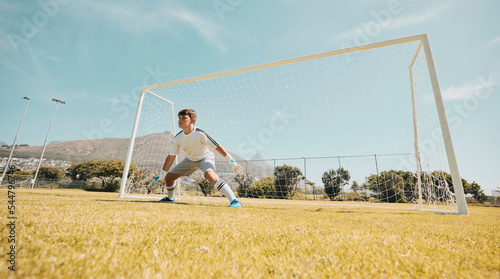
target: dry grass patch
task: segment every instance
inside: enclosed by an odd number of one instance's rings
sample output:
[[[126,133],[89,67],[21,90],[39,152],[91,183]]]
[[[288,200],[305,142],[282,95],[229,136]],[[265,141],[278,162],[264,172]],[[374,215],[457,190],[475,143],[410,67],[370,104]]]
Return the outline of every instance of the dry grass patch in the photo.
[[[498,230],[500,223],[500,208],[470,207],[471,216],[440,215],[416,211],[344,206],[340,203],[301,202],[295,205],[286,202],[262,203],[243,200],[244,208],[228,208],[226,199],[205,199],[193,201],[181,201],[175,204],[162,204],[147,200],[131,200],[117,199],[115,193],[93,193],[74,190],[17,190],[18,217],[17,238],[17,272],[7,270],[8,263],[3,259],[0,263],[0,278],[39,278],[184,278],[269,278],[283,278],[380,277],[500,278],[500,235]],[[6,256],[8,229],[2,226],[0,253]],[[1,189],[2,218],[6,224],[7,191]]]

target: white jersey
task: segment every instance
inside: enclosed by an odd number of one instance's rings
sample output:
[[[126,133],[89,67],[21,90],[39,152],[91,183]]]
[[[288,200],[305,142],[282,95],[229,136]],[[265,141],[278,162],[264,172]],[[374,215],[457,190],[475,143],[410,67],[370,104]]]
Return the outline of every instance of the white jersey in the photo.
[[[182,131],[175,135],[173,139],[169,155],[179,155],[181,147],[187,154],[186,158],[192,161],[197,161],[201,160],[205,158],[214,160],[214,155],[213,151],[220,145],[214,140],[204,131],[200,129],[195,127],[192,133],[186,134]]]

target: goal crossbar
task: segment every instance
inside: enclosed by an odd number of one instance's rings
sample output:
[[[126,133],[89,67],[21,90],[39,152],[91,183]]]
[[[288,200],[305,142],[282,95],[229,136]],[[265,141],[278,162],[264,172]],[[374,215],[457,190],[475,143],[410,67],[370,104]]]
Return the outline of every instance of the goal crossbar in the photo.
[[[211,74],[190,78],[144,87],[143,90],[151,90],[164,87],[196,81],[204,80],[217,77],[246,72],[267,68],[295,63],[326,57],[346,54],[366,50],[387,46],[404,43],[421,40],[427,35],[425,34],[402,38],[353,47],[310,55],[289,59],[257,65]]]

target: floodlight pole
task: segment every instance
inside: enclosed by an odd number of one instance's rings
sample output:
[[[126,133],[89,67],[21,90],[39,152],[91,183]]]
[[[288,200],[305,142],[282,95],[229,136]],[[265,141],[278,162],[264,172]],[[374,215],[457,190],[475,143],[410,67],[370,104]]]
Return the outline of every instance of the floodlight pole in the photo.
[[[57,99],[52,99],[52,101],[56,102],[56,104],[50,124],[46,138],[44,144],[39,162],[35,175],[31,182],[31,188],[33,189],[38,175],[39,169],[41,165],[47,142],[50,132],[53,122],[57,108],[57,107],[59,103],[64,104],[65,104],[65,102]]]
[[[31,98],[27,97],[22,98],[27,100],[27,101],[24,113],[23,114],[22,119],[20,124],[15,138],[12,147],[10,154],[7,161],[2,175],[0,179],[0,185],[1,185],[6,174],[8,170],[12,156],[15,148],[19,133],[21,129],[24,119],[26,112]]]

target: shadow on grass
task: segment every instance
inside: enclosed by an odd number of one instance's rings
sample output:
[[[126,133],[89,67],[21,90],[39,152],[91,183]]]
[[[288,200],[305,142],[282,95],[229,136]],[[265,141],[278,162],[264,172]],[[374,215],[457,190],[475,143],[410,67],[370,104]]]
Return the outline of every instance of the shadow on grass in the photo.
[[[163,204],[178,205],[195,205],[199,206],[218,207],[225,207],[223,206],[224,205],[212,203],[214,204],[208,203],[193,203],[187,202],[177,201],[173,203],[167,202],[160,202],[157,200],[151,199],[153,200],[132,200],[112,199],[94,199],[94,201],[107,202],[112,202],[133,203],[154,204],[159,204],[159,205]]]

